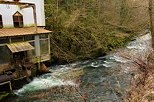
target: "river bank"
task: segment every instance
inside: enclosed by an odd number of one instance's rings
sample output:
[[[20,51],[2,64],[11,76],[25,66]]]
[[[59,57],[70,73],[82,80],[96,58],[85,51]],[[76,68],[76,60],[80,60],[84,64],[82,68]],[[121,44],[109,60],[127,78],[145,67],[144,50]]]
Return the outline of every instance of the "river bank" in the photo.
[[[131,83],[131,87],[129,91],[128,90],[128,95],[125,99],[124,102],[153,102],[154,100],[154,89],[153,91],[154,87],[154,63],[153,65],[154,59],[154,52],[152,52],[148,57],[143,60],[144,59],[134,59],[133,63],[135,64],[137,73],[135,74]]]
[[[7,99],[6,102],[26,102],[27,99],[32,102],[36,102],[34,101],[40,102],[44,101],[48,102],[55,101],[68,101],[74,100],[74,102],[80,101],[81,102],[85,100],[103,102],[122,102],[125,96],[126,97],[127,96],[131,86],[131,81],[133,77],[132,75],[136,74],[136,73],[133,69],[135,67],[131,61],[125,58],[121,57],[121,54],[128,54],[132,56],[128,58],[133,58],[138,56],[142,56],[144,58],[148,55],[149,55],[151,38],[150,34],[147,34],[146,36],[140,37],[133,41],[127,44],[125,48],[121,48],[115,52],[109,54],[105,56],[99,57],[95,59],[92,59],[84,61],[79,61],[75,63],[62,65],[57,65],[49,67],[53,72],[53,73],[44,74],[38,77],[36,77],[28,84],[24,85],[21,89],[13,91],[16,93],[17,97],[12,97],[11,99]]]
[[[68,36],[64,35],[62,36],[58,34],[58,35],[56,34],[51,36],[51,48],[52,50],[51,55],[51,59],[49,63],[53,65],[59,64],[72,63],[77,61],[81,61],[85,60],[92,59],[102,56],[104,56],[108,53],[114,50],[114,49],[118,49],[120,47],[124,47],[128,42],[133,41],[131,40],[135,37],[129,34],[125,34],[117,33],[116,36],[120,35],[125,35],[122,37],[115,37],[115,36],[109,37],[105,40],[108,40],[108,42],[104,43],[100,41],[96,42],[92,40],[91,43],[88,44],[89,39],[85,42],[80,41],[81,44],[82,42],[84,46],[80,45],[79,42],[73,42],[67,39],[76,39],[76,37],[72,38],[72,36],[66,35]],[[99,46],[95,46],[96,43],[100,43]],[[89,45],[92,44],[93,44],[93,46]],[[84,45],[85,44],[87,45]]]

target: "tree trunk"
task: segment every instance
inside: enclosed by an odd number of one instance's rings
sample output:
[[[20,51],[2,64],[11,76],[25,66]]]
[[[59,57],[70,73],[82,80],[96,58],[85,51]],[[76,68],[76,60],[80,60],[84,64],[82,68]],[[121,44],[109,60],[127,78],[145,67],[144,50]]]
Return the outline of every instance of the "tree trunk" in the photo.
[[[153,35],[153,28],[152,15],[152,7],[153,9],[152,4],[152,0],[149,0],[149,11],[150,23],[150,30]]]
[[[152,4],[153,4],[152,0],[149,0],[149,12],[150,24],[150,29],[152,36],[152,47],[154,47],[154,40],[153,27],[152,14],[153,7]]]

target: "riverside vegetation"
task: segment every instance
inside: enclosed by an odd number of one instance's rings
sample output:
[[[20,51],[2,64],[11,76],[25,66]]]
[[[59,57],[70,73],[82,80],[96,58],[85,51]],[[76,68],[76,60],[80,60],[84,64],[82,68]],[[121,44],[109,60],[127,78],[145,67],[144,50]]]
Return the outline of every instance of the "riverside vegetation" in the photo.
[[[83,59],[92,58],[104,55],[107,52],[119,46],[124,46],[127,42],[131,40],[132,37],[137,35],[141,31],[148,28],[149,26],[148,6],[148,1],[143,0],[139,1],[129,0],[87,0],[45,0],[45,4],[46,22],[47,27],[46,28],[53,31],[53,34],[51,34],[51,47],[52,51],[51,58],[52,58],[51,63],[59,62],[58,63],[70,62],[79,60]]]
[[[136,70],[137,74],[134,74],[133,79],[131,83],[131,87],[129,91],[128,90],[128,95],[124,101],[125,102],[153,102],[154,100],[154,91],[153,93],[154,85],[153,87],[154,81],[154,63],[153,65],[154,58],[154,54],[153,54],[154,52],[150,53],[152,54],[149,54],[148,58],[145,58],[144,60],[139,57],[140,58],[137,58],[131,59],[133,63],[136,66],[134,70]],[[130,59],[128,56],[124,58]]]
[[[140,32],[146,29],[150,29],[149,24],[153,25],[151,21],[153,20],[153,15],[148,13],[152,13],[153,11],[150,6],[152,4],[151,0],[93,0],[45,0],[45,11],[46,15],[47,29],[54,31],[54,34],[51,34],[51,50],[52,48],[51,61],[53,63],[57,62],[59,63],[70,62],[90,58],[101,56],[114,49],[120,46],[124,46],[128,42],[135,36]],[[132,102],[145,101],[146,96],[149,100],[153,100],[153,93],[145,95],[146,91],[151,89],[151,85],[153,81],[153,66],[151,62],[145,62],[139,59],[134,61],[134,64],[138,66],[137,68],[140,75],[135,80],[132,85],[132,89],[129,93],[129,99],[126,98],[125,102]],[[153,62],[153,59],[148,60]],[[134,90],[136,91],[131,91]]]

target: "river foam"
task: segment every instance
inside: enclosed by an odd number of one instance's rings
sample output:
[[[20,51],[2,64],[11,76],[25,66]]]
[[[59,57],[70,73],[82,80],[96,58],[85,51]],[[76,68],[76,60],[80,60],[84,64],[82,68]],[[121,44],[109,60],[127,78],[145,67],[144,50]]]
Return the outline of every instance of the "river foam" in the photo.
[[[73,81],[69,80],[65,80],[56,78],[54,77],[49,76],[47,77],[42,78],[38,77],[40,78],[35,78],[32,82],[24,86],[22,86],[24,87],[14,92],[18,95],[21,95],[27,92],[32,92],[44,89],[50,89],[51,87],[60,86],[64,86],[68,85],[72,86],[76,86],[76,85]]]
[[[59,66],[59,69],[57,70],[51,70],[54,72],[52,73],[45,74],[39,77],[34,78],[29,84],[24,85],[21,89],[13,91],[16,92],[14,93],[20,96],[25,93],[34,92],[40,90],[46,89],[50,89],[51,87],[60,86],[78,86],[77,84],[70,79],[67,79],[67,80],[57,77],[61,75],[61,74],[65,74],[69,72],[70,71],[72,71],[77,70],[78,69],[74,69],[72,70],[72,67],[70,66],[74,65],[72,66],[76,65],[75,64],[69,65],[69,68],[68,65],[63,65]],[[78,70],[80,70],[79,68]]]

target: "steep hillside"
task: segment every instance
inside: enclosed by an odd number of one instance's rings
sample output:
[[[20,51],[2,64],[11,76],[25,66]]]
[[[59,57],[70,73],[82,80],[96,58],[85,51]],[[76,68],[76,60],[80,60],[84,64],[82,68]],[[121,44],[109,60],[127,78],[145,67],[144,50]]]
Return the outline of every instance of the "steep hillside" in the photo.
[[[134,36],[145,29],[149,28],[149,22],[148,1],[142,0],[45,0],[46,19],[47,29],[54,31],[51,35],[51,40],[52,62],[59,62],[59,63],[75,61],[80,59],[91,58],[95,57],[100,56],[113,49],[119,46],[122,46],[129,41],[132,36]]]

